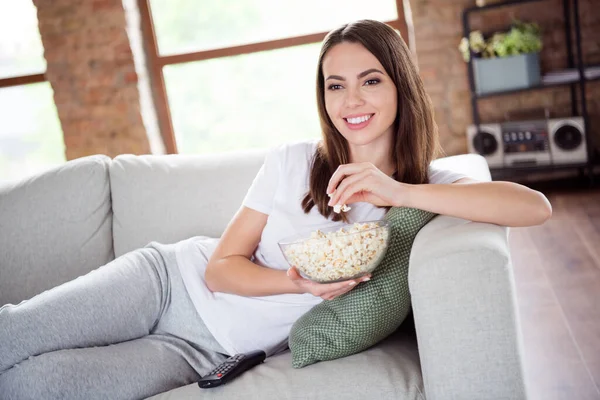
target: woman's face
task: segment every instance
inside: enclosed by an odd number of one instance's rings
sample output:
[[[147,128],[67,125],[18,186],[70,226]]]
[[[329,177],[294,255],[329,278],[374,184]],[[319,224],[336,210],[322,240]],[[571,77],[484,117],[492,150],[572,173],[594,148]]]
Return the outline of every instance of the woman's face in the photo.
[[[349,143],[355,145],[365,145],[380,139],[388,140],[393,133],[393,126],[397,112],[397,89],[378,59],[361,44],[345,42],[333,46],[324,56],[323,65],[325,104],[327,112],[334,125]]]

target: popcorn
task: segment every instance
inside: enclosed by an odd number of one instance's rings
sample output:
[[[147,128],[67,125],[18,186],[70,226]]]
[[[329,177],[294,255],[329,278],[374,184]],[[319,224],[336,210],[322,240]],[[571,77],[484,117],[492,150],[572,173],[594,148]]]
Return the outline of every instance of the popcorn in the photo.
[[[326,233],[319,230],[311,232],[309,238],[301,242],[293,243],[283,249],[287,260],[301,271],[313,281],[322,282],[350,279],[366,274],[372,270],[385,251],[388,237],[388,229],[374,222],[356,223],[348,227],[343,227],[337,231]]]
[[[351,210],[351,207],[350,207],[345,204],[339,205],[341,204],[338,204],[334,206],[334,212],[339,214],[341,212],[347,212]],[[328,194],[329,197],[331,198],[333,196],[333,192],[332,194]]]
[[[340,205],[339,204],[334,206],[334,212],[339,214],[341,211],[346,212],[351,210],[351,207],[347,206],[346,204]]]

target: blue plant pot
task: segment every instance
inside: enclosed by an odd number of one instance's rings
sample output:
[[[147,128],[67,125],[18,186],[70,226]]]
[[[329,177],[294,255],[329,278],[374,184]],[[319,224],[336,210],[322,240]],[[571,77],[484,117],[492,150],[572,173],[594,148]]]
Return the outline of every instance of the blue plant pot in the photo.
[[[479,59],[474,59],[473,64],[476,90],[477,94],[484,94],[526,88],[539,85],[541,80],[539,57],[539,53],[529,53],[520,55],[501,58]]]

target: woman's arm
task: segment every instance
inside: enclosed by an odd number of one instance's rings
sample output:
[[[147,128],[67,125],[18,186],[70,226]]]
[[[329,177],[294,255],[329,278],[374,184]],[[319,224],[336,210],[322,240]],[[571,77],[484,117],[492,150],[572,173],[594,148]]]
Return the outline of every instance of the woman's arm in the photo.
[[[513,227],[518,227],[538,225],[543,223],[552,216],[552,207],[547,198],[541,193],[516,183],[500,181],[490,182],[481,182],[468,178],[463,178],[452,184],[435,184],[413,185],[401,183],[398,187],[399,206],[413,207],[432,212],[480,222],[484,222]]]
[[[543,223],[552,216],[552,208],[547,198],[541,193],[516,183],[499,181],[493,182],[482,182],[469,178],[462,178],[451,184],[408,184],[397,181],[386,175],[371,163],[366,162],[341,165],[332,176],[328,185],[327,192],[331,197],[329,206],[349,204],[356,202],[368,202],[375,205],[418,208],[435,213],[457,217],[474,221],[514,227],[538,225]]]
[[[247,296],[263,296],[287,293],[300,293],[299,287],[290,280],[285,271],[262,267],[249,260],[257,247],[267,220],[267,215],[243,206],[234,217],[223,234],[216,249],[212,255],[206,268],[205,279],[208,288],[214,292],[223,292]]]
[[[209,289],[214,292],[222,292],[240,295],[241,296],[264,296],[289,293],[305,293],[286,275],[286,271],[263,267],[252,262],[244,256],[232,255],[216,260],[206,268],[206,282]]]
[[[299,294],[308,293],[329,300],[340,296],[367,279],[370,276],[328,284],[316,283],[300,277],[294,267],[286,271],[259,266],[249,260],[259,244],[268,216],[252,209],[242,206],[227,227],[209,261],[205,273],[206,286],[213,292],[224,292],[248,297],[255,296],[264,296],[291,293]]]

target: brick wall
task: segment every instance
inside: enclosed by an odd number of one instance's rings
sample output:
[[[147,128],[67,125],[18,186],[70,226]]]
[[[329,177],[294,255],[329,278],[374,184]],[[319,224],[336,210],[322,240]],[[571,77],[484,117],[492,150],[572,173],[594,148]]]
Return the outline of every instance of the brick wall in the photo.
[[[458,154],[467,152],[465,131],[468,125],[472,123],[467,67],[458,50],[458,45],[462,36],[462,9],[475,5],[473,0],[410,0],[413,16],[418,61],[422,78],[435,106],[436,119],[439,126],[442,144],[448,154]],[[542,73],[567,67],[562,0],[547,0],[547,1],[502,8],[472,15],[470,21],[472,29],[479,29],[485,32],[506,28],[514,17],[528,22],[536,21],[544,31],[544,48],[541,54],[541,65]],[[539,90],[479,100],[480,111],[482,122],[496,122],[503,121],[506,113],[520,110],[547,107],[554,116],[571,116],[570,91],[568,87]],[[597,30],[600,23],[600,13],[592,6],[598,0],[580,0],[580,16],[584,62],[591,64],[600,64],[600,35]],[[600,149],[600,80],[586,83],[587,102],[595,148]]]
[[[143,154],[150,153],[150,147],[140,112],[140,100],[137,85],[138,79],[126,30],[126,20],[121,0],[33,0],[38,12],[39,27],[47,63],[47,77],[54,91],[54,97],[65,138],[67,160],[93,154],[105,154],[112,157],[122,153]]]

